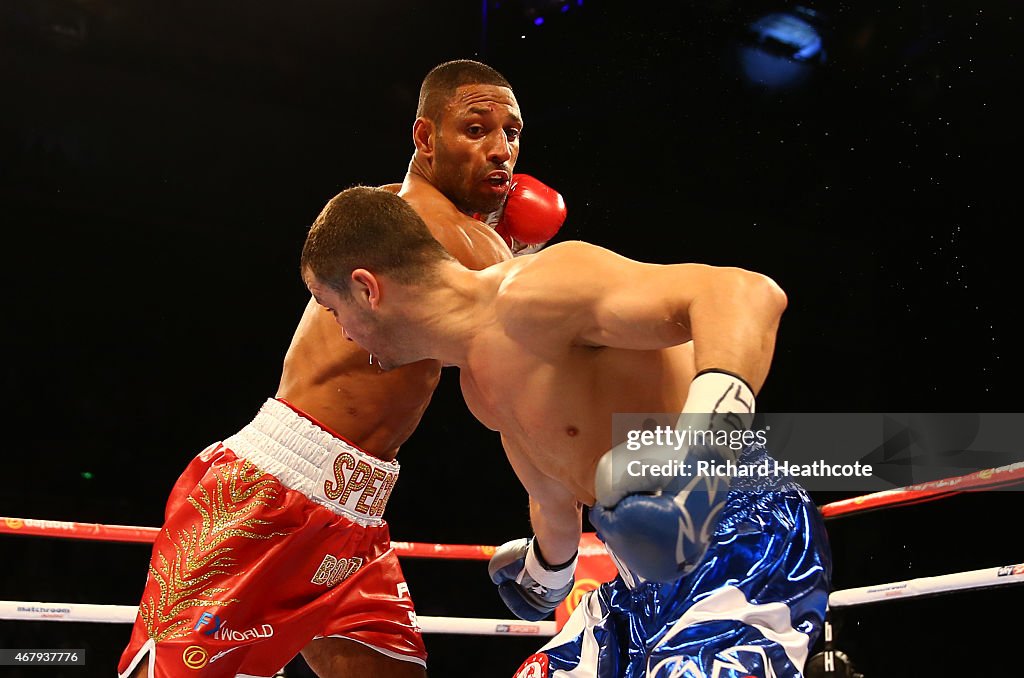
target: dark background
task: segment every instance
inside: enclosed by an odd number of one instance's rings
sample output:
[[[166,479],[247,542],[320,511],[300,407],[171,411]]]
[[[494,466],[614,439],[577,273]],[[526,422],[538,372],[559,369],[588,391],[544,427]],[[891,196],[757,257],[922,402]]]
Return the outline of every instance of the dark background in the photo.
[[[790,295],[771,376],[759,399],[759,410],[785,412],[1019,412],[1017,204],[1022,13],[1016,2],[993,2],[980,9],[952,1],[811,3],[828,58],[805,65],[806,81],[785,89],[749,82],[736,57],[751,22],[775,10],[794,12],[796,5],[718,0],[697,3],[583,2],[241,2],[230,0],[5,0],[0,22],[0,212],[3,222],[3,420],[6,434],[0,516],[157,526],[172,482],[195,452],[241,428],[276,387],[285,350],[307,297],[296,268],[305,231],[327,199],[350,184],[400,181],[413,150],[410,135],[419,81],[430,67],[449,58],[481,58],[502,71],[514,85],[526,122],[518,170],[536,175],[564,193],[570,215],[558,239],[582,239],[652,262],[694,261],[747,267],[773,276]],[[399,456],[405,471],[388,509],[394,539],[414,541],[495,544],[528,532],[526,501],[494,437],[467,414],[453,373],[446,374],[422,425]],[[837,589],[1021,562],[1019,494],[992,492],[830,522]],[[867,677],[994,675],[1018,664],[1006,645],[1019,629],[1020,587],[859,608],[838,617],[838,642]],[[0,536],[0,599],[135,604],[144,582],[148,547]],[[405,561],[420,615],[508,617],[479,563]],[[113,676],[128,626],[0,622],[0,647],[87,647],[90,664],[74,671],[0,669],[0,675]],[[534,640],[428,636],[433,676],[506,676],[539,644]],[[786,44],[763,44],[761,50],[787,58]]]

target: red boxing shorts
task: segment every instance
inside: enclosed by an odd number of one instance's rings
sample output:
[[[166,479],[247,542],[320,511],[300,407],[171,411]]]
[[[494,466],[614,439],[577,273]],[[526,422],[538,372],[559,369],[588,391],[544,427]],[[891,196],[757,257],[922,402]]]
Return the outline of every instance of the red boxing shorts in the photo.
[[[392,658],[425,665],[426,653],[407,586],[382,515],[400,470],[397,462],[383,462],[345,442],[287,404],[271,398],[264,405],[255,419],[238,434],[207,448],[192,461],[173,488],[166,508],[165,523],[154,544],[149,573],[130,641],[118,665],[121,677],[131,674],[142,661],[147,661],[149,678],[193,676],[273,676],[314,638],[329,636],[353,640]]]

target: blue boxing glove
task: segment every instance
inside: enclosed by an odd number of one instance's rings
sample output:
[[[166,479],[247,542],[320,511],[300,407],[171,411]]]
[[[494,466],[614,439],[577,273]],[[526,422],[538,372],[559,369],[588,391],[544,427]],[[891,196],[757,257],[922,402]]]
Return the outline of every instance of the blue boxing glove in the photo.
[[[624,442],[606,453],[599,462],[595,478],[596,503],[589,511],[590,520],[604,541],[623,565],[644,579],[659,582],[673,581],[691,572],[702,560],[718,522],[718,516],[725,505],[732,474],[722,470],[723,465],[736,462],[740,452],[755,439],[751,430],[755,406],[753,391],[739,376],[716,370],[707,370],[697,375],[691,383],[686,403],[675,427],[676,439],[687,442],[678,449],[672,444],[645,447],[631,451]],[[658,474],[645,472],[655,466]],[[662,475],[661,469],[675,470]]]
[[[563,565],[552,567],[544,561],[537,548],[535,539],[522,538],[508,542],[499,547],[490,560],[487,570],[493,583],[498,585],[498,593],[509,609],[519,618],[530,621],[539,621],[548,616],[570,593],[574,585],[574,573],[578,556]]]

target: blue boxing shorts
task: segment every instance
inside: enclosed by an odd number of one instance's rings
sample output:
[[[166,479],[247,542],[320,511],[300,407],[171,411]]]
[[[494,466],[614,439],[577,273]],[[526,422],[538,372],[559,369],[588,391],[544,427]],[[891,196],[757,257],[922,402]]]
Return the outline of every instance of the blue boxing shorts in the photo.
[[[701,564],[686,576],[672,583],[646,582],[629,571],[611,554],[620,572],[614,580],[585,595],[561,631],[536,654],[524,661],[515,678],[800,678],[809,652],[822,630],[831,575],[831,558],[823,519],[804,489],[786,477],[751,475],[735,478],[712,541]],[[748,449],[741,458],[740,465],[775,465],[762,446]]]

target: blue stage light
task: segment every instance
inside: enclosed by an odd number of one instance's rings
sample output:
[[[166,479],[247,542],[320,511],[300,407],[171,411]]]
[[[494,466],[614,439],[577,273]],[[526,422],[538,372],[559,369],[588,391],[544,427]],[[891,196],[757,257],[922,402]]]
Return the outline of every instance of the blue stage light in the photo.
[[[790,88],[804,83],[825,60],[825,44],[818,25],[818,15],[811,10],[801,7],[791,11],[770,13],[750,23],[746,28],[745,37],[738,49],[738,57],[741,69],[748,80],[755,84],[771,88]]]

